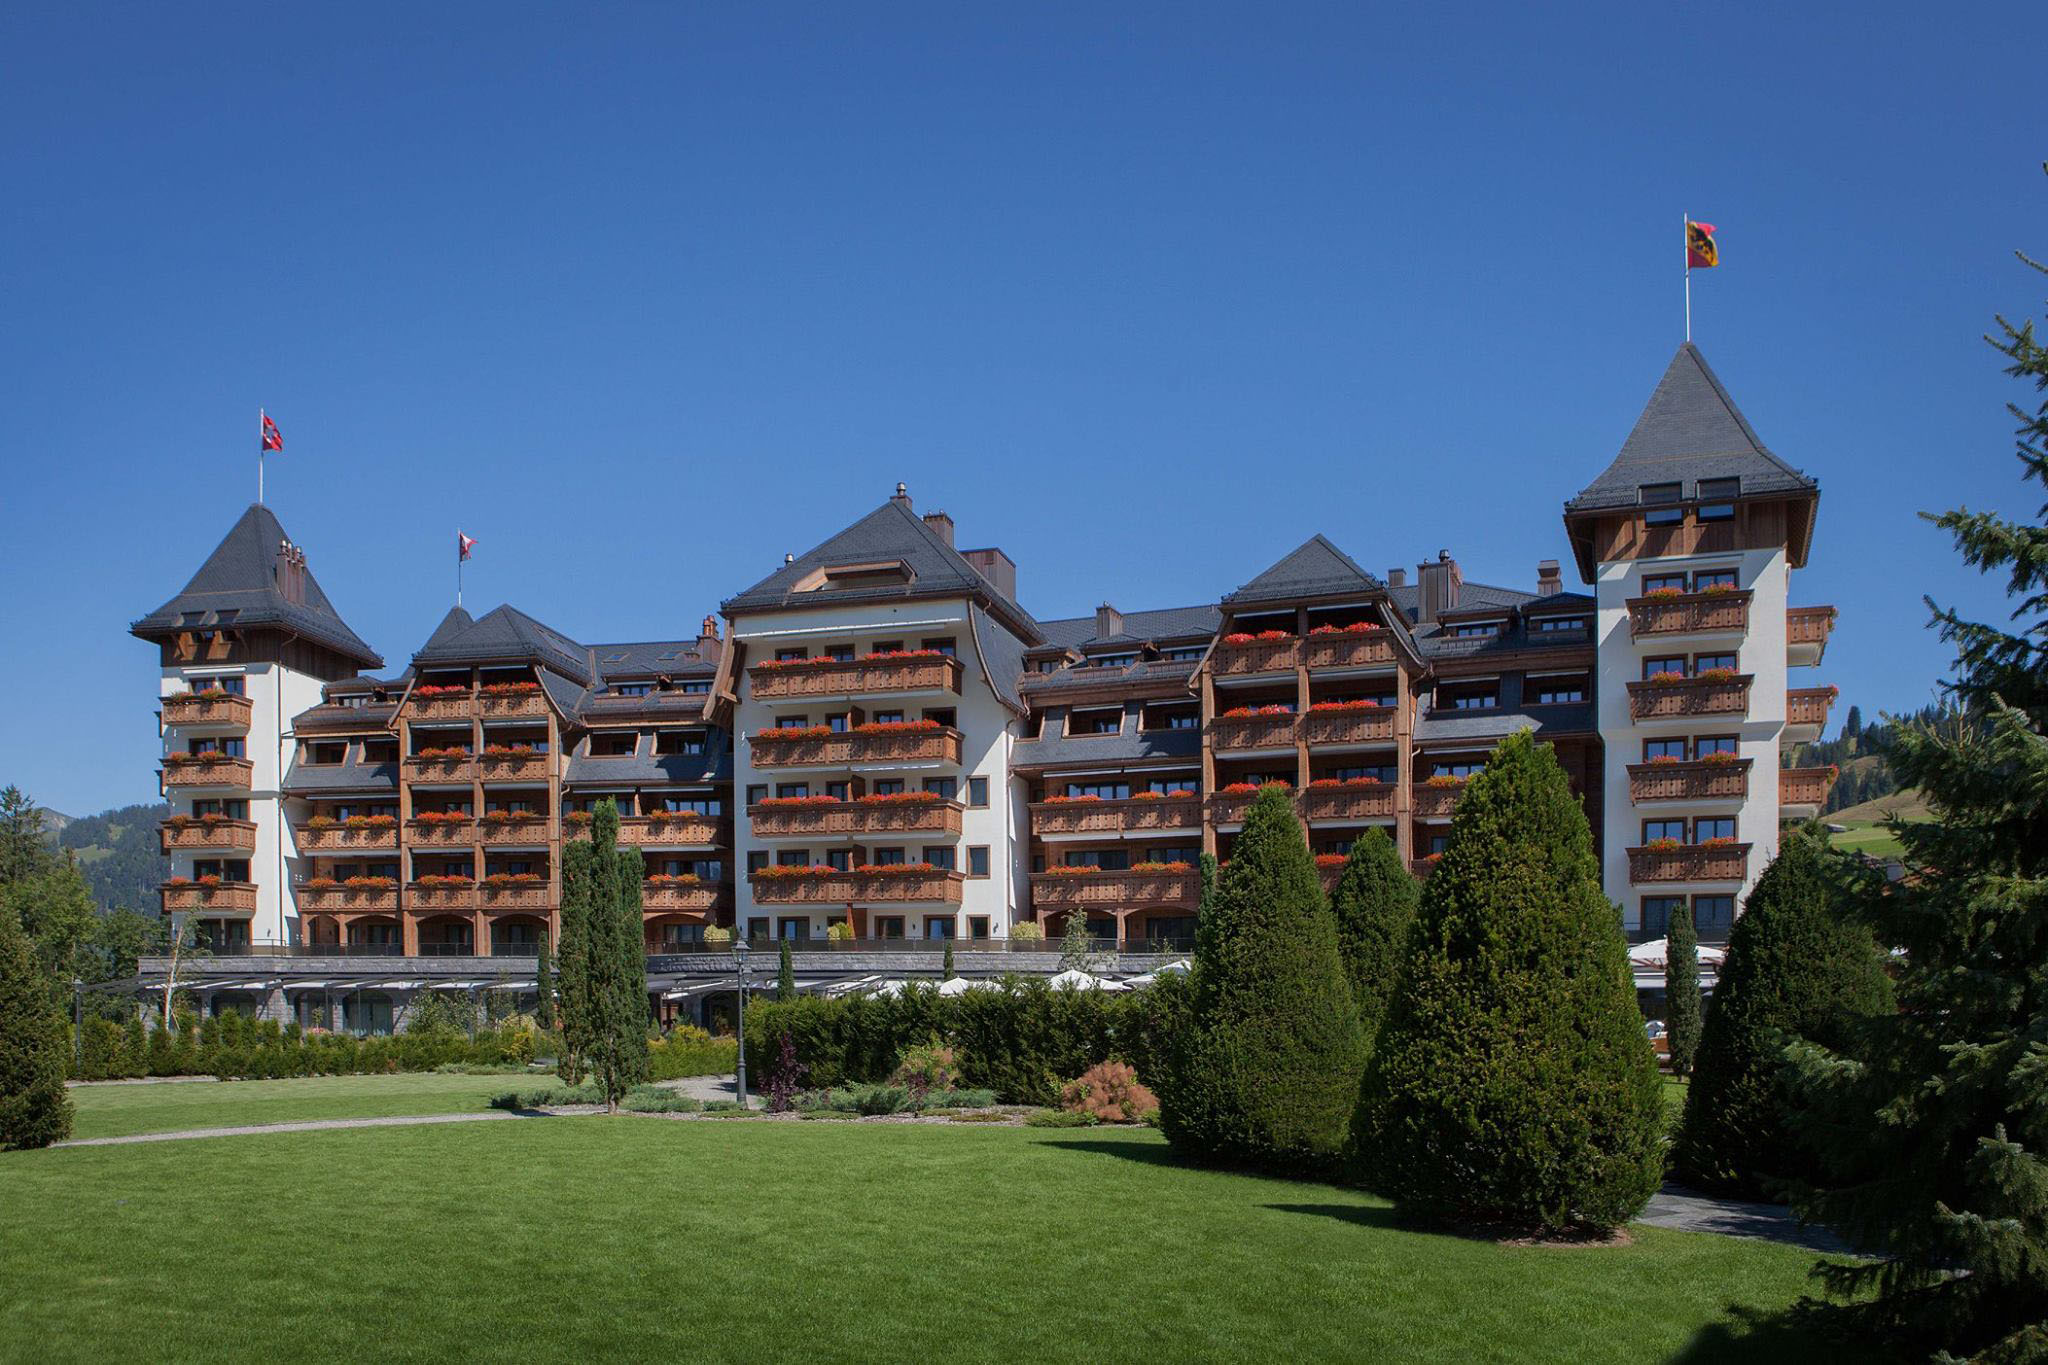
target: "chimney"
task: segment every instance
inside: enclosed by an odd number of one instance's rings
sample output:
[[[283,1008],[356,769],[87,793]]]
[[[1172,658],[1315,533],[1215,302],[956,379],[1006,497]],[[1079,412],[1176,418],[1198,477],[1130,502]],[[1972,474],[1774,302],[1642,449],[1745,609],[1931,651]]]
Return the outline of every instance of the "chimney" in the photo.
[[[1001,549],[992,547],[962,551],[962,556],[991,586],[1002,597],[1012,601],[1016,599],[1017,566]]]
[[[1440,552],[1437,561],[1418,564],[1417,577],[1420,598],[1418,615],[1421,623],[1433,624],[1442,613],[1457,608],[1462,580],[1457,564],[1446,548]]]
[[[1553,596],[1563,591],[1560,564],[1556,559],[1546,559],[1539,562],[1537,574],[1537,595],[1542,596]]]
[[[900,505],[909,511],[912,506],[912,502],[907,490],[907,485],[903,482],[899,481],[896,485],[894,494],[891,501]]]
[[[702,620],[697,641],[697,652],[703,659],[717,659],[722,652],[722,643],[720,639],[717,618],[711,614],[707,614]]]
[[[303,552],[288,540],[280,539],[273,563],[273,581],[281,595],[290,603],[304,605],[305,556]]]
[[[955,541],[954,537],[955,525],[951,516],[942,510],[934,510],[923,515],[923,520],[944,542],[950,548],[954,547]]]
[[[1106,601],[1098,607],[1096,614],[1096,639],[1108,639],[1122,634],[1123,620],[1121,613]]]
[[[1405,587],[1407,583],[1407,569],[1397,566],[1389,569],[1387,576],[1387,582],[1390,587]]]

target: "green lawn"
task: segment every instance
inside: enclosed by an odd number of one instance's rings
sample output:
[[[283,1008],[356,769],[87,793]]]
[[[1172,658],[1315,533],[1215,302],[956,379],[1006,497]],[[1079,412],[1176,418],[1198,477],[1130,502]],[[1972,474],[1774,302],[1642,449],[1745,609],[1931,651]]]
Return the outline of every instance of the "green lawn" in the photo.
[[[419,1073],[375,1076],[317,1077],[267,1081],[191,1082],[81,1086],[70,1090],[76,1113],[73,1138],[90,1138],[202,1128],[326,1119],[467,1112],[483,1109],[489,1097],[528,1083],[517,1075],[455,1075]]]
[[[185,1360],[555,1358],[1094,1360],[1346,1358],[1384,1360],[1830,1360],[1829,1348],[1770,1327],[1751,1330],[1741,1308],[1773,1312],[1805,1290],[1809,1253],[1764,1243],[1638,1227],[1628,1248],[1517,1248],[1396,1228],[1382,1202],[1346,1189],[1199,1171],[1173,1164],[1156,1133],[894,1125],[675,1122],[623,1116],[288,1134],[0,1155],[0,1355],[48,1361],[142,1356]]]
[[[1845,825],[1844,832],[1831,835],[1829,840],[1833,847],[1844,851],[1861,853],[1878,858],[1899,857],[1905,852],[1903,846],[1887,826],[1880,823],[1852,823]]]

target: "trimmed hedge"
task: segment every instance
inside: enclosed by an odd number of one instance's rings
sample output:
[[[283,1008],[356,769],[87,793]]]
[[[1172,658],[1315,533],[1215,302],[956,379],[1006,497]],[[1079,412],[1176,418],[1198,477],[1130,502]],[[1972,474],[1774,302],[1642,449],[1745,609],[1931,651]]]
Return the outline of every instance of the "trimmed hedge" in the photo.
[[[693,1077],[732,1074],[736,1069],[737,1041],[730,1037],[713,1037],[704,1031],[688,1025],[678,1025],[665,1039],[650,1041],[647,1045],[651,1080],[662,1081]]]
[[[462,1034],[408,1033],[360,1038],[349,1034],[307,1033],[297,1026],[229,1014],[197,1021],[190,1015],[175,1016],[176,1028],[143,1033],[139,1019],[127,1027],[104,1020],[87,1020],[81,1048],[82,1063],[72,1066],[74,1078],[96,1080],[156,1076],[207,1075],[243,1079],[429,1071],[446,1064],[522,1064],[532,1061],[535,1040],[532,1031],[518,1026],[479,1031],[473,1040]],[[73,1056],[71,1035],[66,1032],[66,1061]]]
[[[763,1087],[779,1062],[782,1035],[790,1037],[807,1086],[819,1089],[888,1081],[905,1049],[938,1040],[954,1047],[962,1081],[973,1088],[993,1091],[1002,1103],[1056,1105],[1060,1083],[1107,1059],[1128,1061],[1144,1079],[1157,1070],[1187,1011],[1185,977],[1166,977],[1150,989],[1130,992],[1054,991],[1042,981],[1005,980],[1003,988],[941,998],[935,988],[911,985],[894,997],[799,998],[793,1001],[749,1004],[747,1033],[750,1082]]]

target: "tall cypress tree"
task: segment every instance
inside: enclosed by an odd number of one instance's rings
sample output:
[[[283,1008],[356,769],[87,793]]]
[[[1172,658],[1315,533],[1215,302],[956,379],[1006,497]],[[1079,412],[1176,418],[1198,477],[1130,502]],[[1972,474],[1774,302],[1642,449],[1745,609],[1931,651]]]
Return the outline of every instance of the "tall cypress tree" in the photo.
[[[791,946],[789,940],[784,939],[780,941],[776,998],[778,1002],[786,1002],[794,1000],[797,995],[794,976]]]
[[[604,883],[608,881],[608,867],[601,862],[591,836],[573,840],[564,847],[559,950],[557,955],[559,1048],[558,1073],[570,1085],[580,1084],[592,1039],[593,1015],[591,980],[592,922]],[[608,801],[599,804],[599,812],[611,807],[616,828],[615,806]]]
[[[1426,883],[1400,992],[1380,1034],[1361,1092],[1356,1134],[1358,1171],[1412,1215],[1556,1231],[1605,1230],[1627,1221],[1646,1203],[1662,1176],[1662,1085],[1638,1011],[1619,919],[1602,891],[1586,817],[1553,753],[1523,732],[1504,741],[1461,795],[1442,860]]]
[[[544,1032],[552,1032],[556,1024],[555,975],[548,936],[543,932],[537,946],[536,969],[537,1001],[535,1019],[537,1027]]]
[[[1883,748],[1896,776],[1925,795],[1937,821],[1895,827],[1909,875],[1895,881],[1866,871],[1850,896],[1851,909],[1900,951],[1897,1011],[1874,1018],[1841,1054],[1808,1043],[1793,1046],[1797,1083],[1814,1097],[1826,1177],[1794,1200],[1798,1208],[1882,1253],[1874,1260],[1826,1265],[1827,1281],[1840,1292],[1876,1289],[1876,1324],[1898,1345],[2001,1361],[2048,1358],[2048,923],[2048,510],[2030,524],[1959,510],[1937,518],[1969,565],[2006,574],[2017,628],[1969,621],[1952,609],[1934,608],[1934,624],[1957,651],[1958,675],[1950,690],[1964,713],[1953,722],[1894,724]],[[2000,317],[1995,346],[2030,393],[2011,407],[2024,479],[2048,487],[2048,352],[2029,322],[2017,327]]]
[[[608,1108],[615,1112],[626,1089],[645,1080],[649,1069],[647,1042],[648,1007],[645,974],[642,892],[644,860],[636,849],[616,847],[619,819],[613,802],[600,802],[592,823],[590,865],[592,892],[587,923],[588,1031],[585,1058],[590,1072],[603,1091]]]
[[[12,913],[0,911],[0,1151],[43,1147],[70,1135],[73,1111],[64,1084],[69,1059],[62,1016],[53,1003],[51,986]]]
[[[1801,1097],[1785,1084],[1783,1054],[1785,1042],[1796,1037],[1839,1048],[1851,1040],[1854,1021],[1889,1008],[1891,990],[1870,931],[1844,921],[1818,836],[1794,831],[1754,886],[1734,924],[1699,1049],[1674,1153],[1674,1168],[1688,1184],[1750,1197],[1783,1196],[1784,1181],[1819,1175],[1814,1152],[1793,1128]]]
[[[1697,935],[1689,906],[1681,905],[1671,917],[1667,930],[1666,973],[1666,1023],[1670,1065],[1674,1075],[1685,1077],[1691,1073],[1701,1031],[1701,1000]]]
[[[1420,896],[1417,880],[1403,865],[1393,840],[1376,826],[1353,843],[1331,898],[1340,948],[1368,1045],[1378,1033],[1394,994]]]
[[[1198,1161],[1287,1171],[1328,1169],[1342,1152],[1365,1045],[1337,946],[1335,925],[1286,790],[1272,786],[1254,799],[1213,895],[1198,921],[1191,1018],[1162,1105],[1162,1127],[1176,1149]]]

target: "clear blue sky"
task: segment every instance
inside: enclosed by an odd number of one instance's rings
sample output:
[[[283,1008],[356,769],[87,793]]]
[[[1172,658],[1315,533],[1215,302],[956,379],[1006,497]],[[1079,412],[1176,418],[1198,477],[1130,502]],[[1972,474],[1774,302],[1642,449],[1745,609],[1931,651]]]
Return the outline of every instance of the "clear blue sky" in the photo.
[[[1559,505],[1613,456],[1681,336],[1680,215],[1719,225],[1725,267],[1695,280],[1695,336],[1769,445],[1823,483],[1819,536],[1794,595],[1844,611],[1822,677],[1869,713],[1923,703],[1946,663],[1918,595],[2001,609],[1916,511],[1959,503],[2027,512],[2001,404],[2017,394],[1979,339],[1996,311],[2039,316],[2043,286],[2011,253],[2048,253],[2048,139],[2037,80],[2048,20],[2042,5],[1708,6],[1633,2],[1595,7],[1126,6],[13,5],[0,18],[0,423],[7,557],[0,777],[72,814],[154,796],[153,653],[124,628],[176,590],[253,496],[256,406],[285,429],[268,498],[352,626],[400,668],[450,602],[455,526],[479,537],[469,604],[511,602],[586,641],[688,634],[714,605],[909,482],[920,507],[952,511],[964,542],[1009,548],[1027,607],[1045,617],[1213,600],[1319,529],[1375,570],[1452,549],[1472,578],[1528,586],[1539,558],[1566,557]]]

